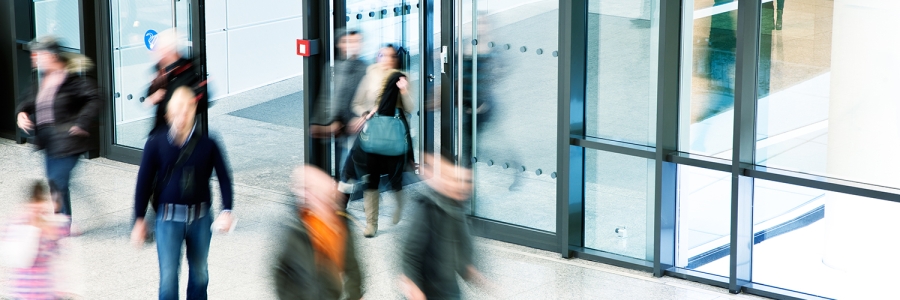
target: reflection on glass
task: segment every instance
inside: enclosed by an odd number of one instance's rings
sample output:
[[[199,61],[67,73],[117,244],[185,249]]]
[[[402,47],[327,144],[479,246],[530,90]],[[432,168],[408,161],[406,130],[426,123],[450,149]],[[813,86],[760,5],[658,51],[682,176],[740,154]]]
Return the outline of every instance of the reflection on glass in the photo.
[[[79,4],[79,0],[57,0],[53,1],[34,1],[34,22],[35,36],[40,37],[50,35],[58,37],[61,46],[77,50],[81,49],[80,41],[81,43]]]
[[[588,29],[587,89],[586,134],[591,136],[645,145],[655,144],[657,63],[658,55],[658,0],[627,1],[589,0]]]
[[[681,140],[680,150],[700,154],[712,155],[730,159],[728,151],[732,148],[735,65],[737,10],[737,2],[732,0],[698,1],[685,1],[685,15],[687,20],[693,20],[693,31],[685,30],[685,41],[683,45],[685,53],[691,55],[683,55],[683,66],[690,66],[690,73],[683,73],[682,79],[681,114],[680,134]]]
[[[424,96],[419,91],[420,70],[419,59],[419,9],[416,2],[397,0],[384,1],[362,0],[348,0],[346,11],[347,29],[361,32],[363,37],[363,45],[361,55],[361,59],[370,63],[375,63],[378,49],[387,44],[391,44],[402,47],[406,53],[401,55],[406,67],[403,71],[408,74],[409,86],[413,99],[419,99]],[[413,113],[409,118],[412,139],[415,155],[419,154],[418,148],[420,135],[418,131],[419,114]]]
[[[559,1],[542,0],[525,2],[476,0],[464,2],[462,9],[462,34],[464,49],[462,112],[441,112],[457,121],[462,113],[463,145],[462,161],[478,158],[473,167],[475,175],[474,215],[485,218],[552,232],[556,229],[556,146],[556,139],[557,121],[558,59],[553,53],[558,50],[559,22]],[[461,103],[454,102],[455,109]]]
[[[649,261],[653,260],[654,230],[654,187],[655,165],[652,160],[594,150],[586,150],[585,173],[585,247]]]
[[[895,1],[873,2],[864,9],[849,2],[814,0],[801,2],[783,1],[762,2],[760,40],[757,163],[767,166],[893,187],[900,187],[900,177],[896,171],[900,163],[887,158],[900,143],[900,104],[896,100],[896,85],[891,83],[900,81],[900,63],[894,50],[900,41],[899,37],[878,35],[872,28],[886,28],[896,26],[900,3]]]
[[[155,62],[151,56],[146,37],[173,27],[173,8],[171,3],[161,2],[142,2],[115,0],[111,2],[113,9],[111,17],[113,42],[113,59],[115,126],[115,144],[136,148],[142,148],[153,125],[155,108],[147,105],[144,101],[150,82],[156,75],[152,67]]]
[[[729,257],[730,253],[730,216],[731,174],[717,171],[682,165],[678,167],[679,176],[678,181],[678,210],[677,267],[699,271],[722,276],[728,276],[730,265]]]
[[[893,291],[888,288],[900,280],[900,276],[894,271],[900,264],[896,251],[900,245],[900,233],[897,229],[895,218],[900,212],[900,204],[896,203],[761,180],[757,180],[754,198],[754,216],[753,281],[764,284],[835,299],[884,299],[892,297]]]

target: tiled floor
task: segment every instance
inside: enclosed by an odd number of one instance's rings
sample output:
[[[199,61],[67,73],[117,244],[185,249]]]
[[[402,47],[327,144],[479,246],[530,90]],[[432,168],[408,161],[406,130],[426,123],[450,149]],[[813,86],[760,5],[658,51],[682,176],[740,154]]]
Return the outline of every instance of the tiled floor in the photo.
[[[137,249],[130,246],[128,240],[130,229],[133,188],[137,166],[101,159],[81,160],[76,170],[72,186],[74,212],[76,223],[84,232],[82,236],[65,239],[72,290],[82,293],[85,299],[153,299],[156,295],[158,280],[156,253],[154,246]],[[654,278],[650,274],[577,259],[565,260],[554,253],[478,238],[477,243],[477,264],[497,287],[491,292],[464,286],[465,298],[470,299],[727,299],[756,298],[744,295],[731,295],[726,290],[672,278]],[[237,231],[230,235],[217,235],[213,238],[209,260],[210,283],[209,292],[211,299],[274,299],[270,280],[271,258],[279,242],[281,225],[289,218],[289,203],[293,199],[282,192],[266,190],[237,182],[235,212],[239,220]],[[404,233],[408,228],[405,222],[391,227],[388,215],[394,203],[392,195],[386,195],[383,204],[381,226],[378,236],[372,239],[359,238],[358,249],[365,278],[366,299],[400,299],[396,282],[399,269],[397,259]],[[7,208],[17,207],[23,199],[28,181],[43,177],[42,154],[25,145],[17,145],[8,140],[0,140],[0,206]],[[350,213],[362,220],[361,202],[352,202]],[[0,220],[5,220],[15,213],[13,209],[5,209],[0,212]],[[186,278],[182,278],[181,288],[185,288]],[[5,274],[0,281],[5,286]],[[414,194],[417,186],[410,188]]]

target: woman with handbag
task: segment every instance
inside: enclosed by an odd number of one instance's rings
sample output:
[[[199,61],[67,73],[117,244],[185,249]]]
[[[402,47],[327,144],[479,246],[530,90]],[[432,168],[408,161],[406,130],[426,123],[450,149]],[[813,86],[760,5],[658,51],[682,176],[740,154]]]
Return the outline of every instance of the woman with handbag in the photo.
[[[379,187],[381,175],[387,175],[398,203],[393,216],[394,225],[399,222],[404,200],[402,189],[402,174],[411,156],[411,142],[406,114],[412,113],[415,109],[415,103],[409,95],[407,76],[400,69],[402,48],[395,49],[391,44],[381,48],[378,55],[378,63],[369,67],[366,74],[356,92],[353,102],[353,111],[358,117],[351,123],[351,131],[360,132],[360,137],[351,152],[351,158],[358,175],[367,177],[365,190],[363,194],[367,225],[363,236],[373,237],[377,231],[379,202]]]

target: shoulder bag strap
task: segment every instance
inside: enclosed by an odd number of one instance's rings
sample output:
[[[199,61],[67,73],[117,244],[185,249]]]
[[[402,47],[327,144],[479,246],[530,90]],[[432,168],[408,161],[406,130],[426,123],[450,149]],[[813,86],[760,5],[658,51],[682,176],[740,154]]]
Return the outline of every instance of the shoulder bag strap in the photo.
[[[159,192],[166,187],[169,181],[174,170],[179,168],[183,166],[186,161],[191,155],[194,149],[199,141],[199,133],[195,132],[188,141],[185,147],[181,149],[179,156],[174,165],[173,165],[168,169],[164,178],[158,186]]]

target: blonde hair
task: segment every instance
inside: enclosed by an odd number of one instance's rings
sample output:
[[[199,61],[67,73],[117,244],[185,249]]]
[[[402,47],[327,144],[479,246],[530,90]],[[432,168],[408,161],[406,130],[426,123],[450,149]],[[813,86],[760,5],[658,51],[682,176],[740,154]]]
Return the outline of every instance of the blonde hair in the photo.
[[[169,28],[157,34],[153,42],[153,51],[161,53],[172,52],[176,52],[180,54],[183,52],[186,40],[175,28]]]

